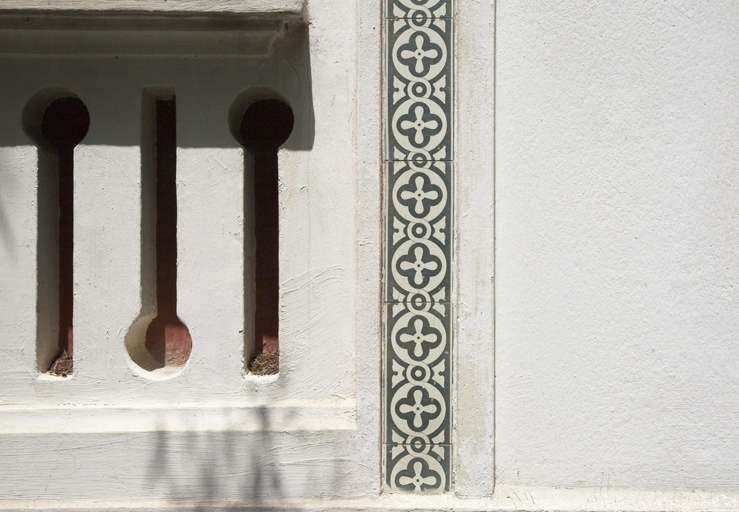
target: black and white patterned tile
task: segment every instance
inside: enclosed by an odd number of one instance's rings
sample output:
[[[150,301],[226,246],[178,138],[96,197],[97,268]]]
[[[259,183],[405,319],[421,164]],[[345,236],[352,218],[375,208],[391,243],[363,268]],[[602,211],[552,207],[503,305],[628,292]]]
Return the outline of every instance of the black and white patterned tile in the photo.
[[[451,350],[449,323],[444,320],[451,315],[451,305],[447,303],[424,303],[417,307],[409,304],[387,304],[387,329],[390,342],[387,360],[387,402],[390,421],[388,426],[386,442],[408,444],[420,441],[426,444],[450,444],[450,411],[449,407],[451,372],[449,365]]]
[[[416,3],[411,0],[397,0],[396,3],[408,7],[409,17],[388,19],[387,99],[388,103],[387,160],[408,160],[417,162],[435,160],[452,160],[452,46],[453,20],[449,18],[427,17],[432,11],[418,7],[410,9]]]
[[[417,303],[449,301],[450,297],[451,221],[451,195],[452,163],[447,161],[427,161],[419,163],[403,161],[387,162],[386,173],[388,184],[388,220],[386,244],[388,256],[388,269],[386,283],[386,301]]]
[[[452,314],[452,305],[447,302],[429,302],[417,304],[401,302],[386,304],[386,326],[388,343],[386,361],[386,446],[406,446],[402,454],[397,447],[386,460],[389,487],[395,489],[407,489],[392,475],[401,476],[395,469],[395,465],[408,466],[411,460],[424,455],[437,457],[442,455],[439,447],[450,445],[451,439],[451,338],[449,318]],[[446,471],[451,466],[447,452],[443,458],[424,469],[426,473],[442,469]],[[437,490],[448,491],[449,475],[445,472],[437,474],[437,482],[445,484]]]
[[[385,365],[385,474],[387,487],[393,491],[417,493],[448,492],[451,488],[451,428],[452,312],[451,291],[453,200],[453,25],[451,0],[389,0],[387,7],[387,65],[385,79],[387,101],[386,138],[386,185],[385,330],[386,334]]]
[[[415,18],[419,19],[424,18],[442,18],[451,16],[451,0],[388,0],[387,11],[389,18]]]
[[[448,491],[450,487],[451,462],[450,458],[451,452],[451,445],[431,445],[418,443],[414,445],[395,444],[386,446],[386,458],[388,466],[387,483],[392,489],[409,493],[424,494],[438,494]]]

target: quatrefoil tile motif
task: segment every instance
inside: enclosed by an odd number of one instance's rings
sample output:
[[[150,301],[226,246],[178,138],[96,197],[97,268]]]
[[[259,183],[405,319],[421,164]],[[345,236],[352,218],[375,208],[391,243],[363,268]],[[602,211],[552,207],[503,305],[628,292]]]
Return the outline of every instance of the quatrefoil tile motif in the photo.
[[[448,301],[450,297],[451,219],[451,197],[452,163],[447,161],[435,161],[419,163],[400,161],[387,163],[388,195],[388,219],[386,244],[387,248],[386,301],[391,302],[413,301],[428,302]]]
[[[427,494],[451,490],[451,430],[452,310],[451,295],[453,147],[452,142],[453,83],[452,10],[451,0],[388,0],[387,36],[386,111],[386,213],[385,308],[386,312],[385,425],[385,470],[387,487],[392,491]]]
[[[453,18],[433,16],[434,12],[448,12],[447,8],[441,9],[437,5],[447,6],[447,2],[416,2],[412,0],[396,0],[393,4],[395,12],[403,16],[388,20],[388,80],[387,159],[392,160],[409,160],[418,162],[432,160],[450,160],[452,156],[452,64],[452,44]]]

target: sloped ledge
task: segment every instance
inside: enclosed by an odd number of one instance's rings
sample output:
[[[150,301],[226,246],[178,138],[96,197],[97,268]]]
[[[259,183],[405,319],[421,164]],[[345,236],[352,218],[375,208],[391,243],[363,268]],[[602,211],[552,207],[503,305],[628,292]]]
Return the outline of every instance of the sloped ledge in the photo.
[[[159,14],[212,13],[235,14],[269,15],[296,18],[300,16],[305,6],[306,0],[0,0],[0,12],[58,12],[62,11],[100,13],[142,13]]]
[[[247,14],[165,14],[159,13],[135,14],[88,12],[82,13],[60,12],[12,12],[0,10],[0,55],[73,57],[78,56],[153,56],[157,57],[180,56],[210,57],[215,56],[232,56],[252,58],[269,57],[274,42],[283,35],[291,24],[300,24],[300,20],[293,21],[291,16],[259,16]]]
[[[261,404],[199,404],[116,406],[82,406],[66,405],[39,407],[6,405],[0,406],[0,435],[35,434],[58,434],[60,427],[60,418],[64,421],[64,434],[105,434],[127,432],[247,432],[279,431],[284,432],[352,430],[356,428],[356,403],[352,400]]]
[[[73,57],[78,56],[193,56],[197,57],[228,56],[263,58],[270,56],[273,42],[284,34],[288,25],[302,23],[306,0],[0,0],[0,55]]]

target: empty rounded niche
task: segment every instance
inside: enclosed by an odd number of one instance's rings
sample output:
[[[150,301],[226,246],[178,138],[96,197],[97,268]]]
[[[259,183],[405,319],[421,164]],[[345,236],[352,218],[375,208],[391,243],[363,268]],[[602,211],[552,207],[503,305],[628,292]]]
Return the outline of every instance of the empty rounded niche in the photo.
[[[52,151],[74,147],[80,143],[88,133],[90,122],[89,110],[77,94],[65,88],[57,87],[48,87],[36,92],[28,101],[23,111],[23,127],[27,134],[37,143]]]
[[[244,176],[245,188],[245,248],[244,302],[245,306],[244,351],[245,370],[252,375],[273,375],[279,372],[279,198],[278,150],[291,135],[294,125],[294,115],[291,107],[275,92],[265,88],[252,88],[240,95],[232,106],[229,118],[231,130],[235,138],[248,152],[245,162]]]
[[[61,88],[47,88],[36,93],[25,106],[23,114],[24,129],[39,147],[38,157],[37,280],[37,317],[36,362],[39,373],[63,377],[73,374],[73,311],[74,291],[73,287],[74,221],[74,149],[87,135],[90,124],[89,112],[83,101],[71,91]]]

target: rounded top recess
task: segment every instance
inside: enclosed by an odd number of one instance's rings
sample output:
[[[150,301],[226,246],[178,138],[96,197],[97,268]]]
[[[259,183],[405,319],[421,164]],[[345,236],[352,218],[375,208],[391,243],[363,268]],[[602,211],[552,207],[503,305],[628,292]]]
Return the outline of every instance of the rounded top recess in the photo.
[[[80,98],[66,97],[54,101],[45,109],[41,125],[41,133],[47,143],[55,149],[72,149],[83,140],[89,130],[90,119],[88,110]]]
[[[275,151],[285,142],[292,132],[294,125],[294,117],[292,109],[283,101],[275,99],[266,99],[255,102],[248,107],[242,119],[240,133],[242,142],[246,148],[253,152],[258,151]]]

